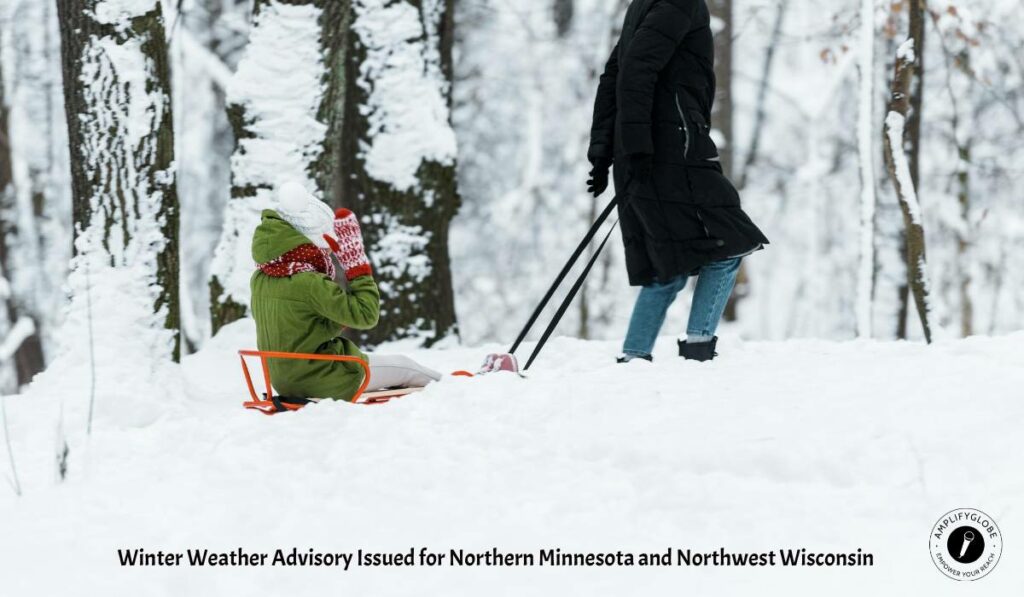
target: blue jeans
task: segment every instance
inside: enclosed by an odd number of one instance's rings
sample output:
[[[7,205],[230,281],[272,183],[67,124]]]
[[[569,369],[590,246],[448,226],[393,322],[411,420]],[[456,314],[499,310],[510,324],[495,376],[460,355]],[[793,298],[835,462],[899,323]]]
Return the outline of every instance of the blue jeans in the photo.
[[[699,269],[687,329],[687,336],[698,341],[709,340],[714,336],[726,305],[734,287],[741,259],[737,257],[711,263]],[[623,348],[623,354],[635,357],[647,357],[651,355],[656,340],[664,323],[667,311],[680,291],[686,286],[689,276],[682,275],[665,282],[655,282],[642,288],[635,304]]]

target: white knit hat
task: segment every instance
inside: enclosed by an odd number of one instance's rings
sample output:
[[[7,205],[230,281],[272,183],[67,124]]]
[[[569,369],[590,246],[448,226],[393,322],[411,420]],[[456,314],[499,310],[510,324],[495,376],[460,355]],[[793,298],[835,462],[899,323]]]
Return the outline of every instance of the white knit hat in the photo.
[[[328,205],[314,196],[300,183],[293,180],[288,180],[278,185],[276,195],[279,215],[300,233],[306,236],[315,245],[322,248],[329,247],[322,235],[334,236],[334,214]]]

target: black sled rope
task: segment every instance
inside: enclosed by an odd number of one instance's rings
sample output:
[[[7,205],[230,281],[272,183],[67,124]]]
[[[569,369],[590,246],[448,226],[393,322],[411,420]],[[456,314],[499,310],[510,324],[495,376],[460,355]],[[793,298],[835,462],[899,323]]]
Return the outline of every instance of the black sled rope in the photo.
[[[601,213],[557,276],[553,283],[531,315],[528,321],[509,350],[509,354],[514,354],[530,331],[542,312],[575,264],[594,238],[601,227],[617,205],[619,197],[615,197]],[[553,318],[545,330],[540,340],[528,360],[523,370],[527,370],[532,364],[544,346],[582,286],[608,241],[618,222],[616,222],[608,231],[603,240],[560,305]]]

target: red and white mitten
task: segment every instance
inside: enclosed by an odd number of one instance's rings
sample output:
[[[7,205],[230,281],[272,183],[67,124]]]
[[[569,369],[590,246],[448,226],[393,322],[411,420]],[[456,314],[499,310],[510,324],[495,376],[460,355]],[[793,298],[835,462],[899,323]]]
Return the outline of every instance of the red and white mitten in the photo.
[[[372,275],[372,268],[365,252],[361,230],[356,215],[346,208],[341,208],[335,211],[334,229],[336,240],[324,235],[338,260],[345,270],[347,280],[352,280],[363,275]]]

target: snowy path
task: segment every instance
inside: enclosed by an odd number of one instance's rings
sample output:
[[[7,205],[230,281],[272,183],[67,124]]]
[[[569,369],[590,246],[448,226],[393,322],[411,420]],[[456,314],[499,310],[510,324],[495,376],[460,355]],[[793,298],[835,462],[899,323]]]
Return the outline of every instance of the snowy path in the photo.
[[[503,374],[474,379],[448,379],[417,396],[379,408],[327,403],[274,419],[240,409],[244,394],[234,349],[252,344],[246,322],[235,325],[183,365],[187,398],[165,404],[155,421],[142,426],[116,425],[117,417],[100,415],[89,443],[71,433],[70,481],[53,485],[57,400],[9,399],[8,417],[25,493],[21,500],[0,486],[0,593],[5,594],[207,595],[340,594],[363,595],[864,595],[1021,595],[1024,590],[1024,561],[1017,546],[1024,543],[1024,395],[1024,335],[944,343],[930,348],[912,344],[723,341],[721,359],[703,366],[664,356],[655,364],[609,365],[613,345],[557,339],[526,381]],[[849,552],[860,548],[875,555],[874,568],[385,568],[120,568],[117,548],[232,550],[240,546],[251,552],[285,549],[405,551],[412,546],[467,549],[664,552],[666,548],[748,551],[804,547],[812,551]],[[1001,564],[990,576],[969,586],[948,581],[934,569],[927,548],[928,531],[940,515],[956,507],[977,507],[994,516],[1007,540]],[[475,365],[489,347],[416,353],[423,361],[444,371]],[[66,426],[79,428],[79,412],[68,406]],[[672,354],[671,339],[664,339],[658,354]]]

